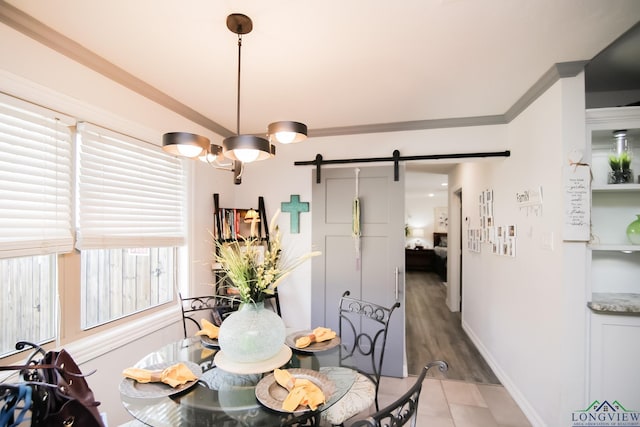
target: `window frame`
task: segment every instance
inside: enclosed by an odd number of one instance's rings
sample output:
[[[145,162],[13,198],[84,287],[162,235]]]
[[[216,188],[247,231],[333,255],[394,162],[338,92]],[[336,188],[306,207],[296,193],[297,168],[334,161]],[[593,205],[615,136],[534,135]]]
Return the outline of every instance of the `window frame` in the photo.
[[[186,227],[183,245],[176,248],[176,269],[172,293],[172,300],[85,330],[81,329],[80,306],[81,283],[80,276],[81,253],[76,249],[68,253],[60,253],[56,255],[58,300],[57,337],[52,341],[41,346],[45,349],[51,349],[64,347],[74,352],[75,357],[80,363],[90,360],[152,333],[176,324],[180,322],[180,312],[178,308],[177,290],[183,287],[191,273],[187,259],[190,245],[190,224],[192,179],[193,166],[188,162],[182,161],[184,170],[183,188],[185,193],[183,204]],[[27,92],[32,98],[59,101],[55,98],[67,98],[63,95],[48,93],[53,91],[41,87],[43,94],[29,86]],[[18,352],[0,358],[3,364],[17,363],[24,360],[25,352]],[[133,123],[116,118],[115,123],[140,131],[144,134],[150,130]],[[78,105],[76,100],[65,99],[62,103],[71,107],[68,111],[75,111],[76,117],[78,112],[87,107]],[[0,88],[0,92],[14,98],[15,91],[6,92],[6,80]],[[107,122],[114,123],[113,116],[105,116]],[[39,107],[34,101],[24,101]],[[160,151],[160,144],[152,144]],[[25,89],[18,84],[19,89]],[[146,138],[153,140],[161,138]],[[5,377],[0,374],[0,380]]]

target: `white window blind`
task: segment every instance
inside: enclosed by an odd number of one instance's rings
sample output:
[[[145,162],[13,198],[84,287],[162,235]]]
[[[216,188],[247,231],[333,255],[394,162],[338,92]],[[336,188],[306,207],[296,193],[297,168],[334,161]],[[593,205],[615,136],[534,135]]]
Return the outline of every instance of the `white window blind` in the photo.
[[[0,258],[6,258],[67,252],[73,248],[71,212],[72,151],[70,126],[75,124],[73,119],[58,113],[0,93],[0,219]]]
[[[78,128],[78,152],[79,160],[77,214],[77,235],[76,248],[81,249],[102,249],[181,246],[185,242],[184,193],[184,174],[181,161],[163,153],[160,147],[87,123],[79,123]]]

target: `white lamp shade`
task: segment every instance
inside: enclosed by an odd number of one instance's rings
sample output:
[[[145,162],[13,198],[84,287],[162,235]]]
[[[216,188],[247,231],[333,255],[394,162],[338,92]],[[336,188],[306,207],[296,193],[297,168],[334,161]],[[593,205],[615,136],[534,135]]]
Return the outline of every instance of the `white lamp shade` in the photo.
[[[292,121],[280,121],[269,124],[268,129],[268,133],[270,141],[275,140],[283,144],[296,143],[305,140],[307,136],[307,126],[303,123]]]
[[[210,142],[208,138],[195,134],[184,132],[171,132],[163,135],[163,151],[173,155],[191,158],[197,157],[204,153],[206,153],[210,146]]]
[[[224,139],[223,144],[223,150],[224,156],[232,160],[236,160],[246,163],[254,161],[264,160],[273,157],[275,154],[275,147],[269,143],[266,139],[251,135],[240,135],[229,137]]]

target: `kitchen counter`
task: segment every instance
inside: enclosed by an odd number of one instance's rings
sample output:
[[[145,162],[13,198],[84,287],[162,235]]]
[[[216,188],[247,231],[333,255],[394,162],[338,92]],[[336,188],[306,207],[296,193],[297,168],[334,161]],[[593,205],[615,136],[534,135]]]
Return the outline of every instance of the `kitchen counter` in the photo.
[[[586,304],[590,309],[597,313],[616,314],[640,315],[640,294],[630,293],[593,293],[592,300]]]

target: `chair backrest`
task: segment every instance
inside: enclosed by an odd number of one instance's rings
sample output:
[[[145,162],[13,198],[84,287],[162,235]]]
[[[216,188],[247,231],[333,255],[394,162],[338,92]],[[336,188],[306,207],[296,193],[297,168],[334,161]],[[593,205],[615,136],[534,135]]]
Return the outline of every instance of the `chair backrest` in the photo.
[[[377,397],[387,338],[389,321],[394,310],[400,307],[400,303],[396,302],[390,309],[377,304],[349,297],[350,291],[345,291],[341,298],[339,305],[339,335],[341,339],[340,356],[342,365],[355,368],[360,372],[368,376],[376,386],[376,409],[377,407]]]
[[[278,290],[276,288],[273,295],[267,295],[265,298],[265,307],[267,302],[270,303],[273,310],[275,312],[280,316],[282,316],[281,313],[281,308],[279,298]]]
[[[353,423],[351,427],[370,427],[393,426],[403,426],[410,422],[412,427],[416,427],[416,416],[423,382],[429,369],[437,366],[440,371],[444,372],[448,370],[448,364],[443,361],[436,361],[428,364],[423,368],[415,383],[410,389],[394,402],[371,415],[367,418]]]
[[[225,315],[234,310],[233,304],[226,302],[222,302],[220,298],[216,296],[202,296],[183,298],[180,293],[183,327],[184,337],[188,338],[187,325],[190,321],[196,326],[198,331],[201,327],[199,320],[203,317],[206,318],[219,327]]]

